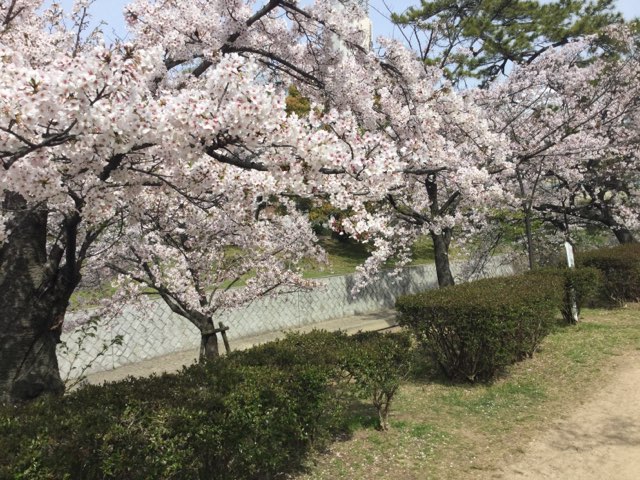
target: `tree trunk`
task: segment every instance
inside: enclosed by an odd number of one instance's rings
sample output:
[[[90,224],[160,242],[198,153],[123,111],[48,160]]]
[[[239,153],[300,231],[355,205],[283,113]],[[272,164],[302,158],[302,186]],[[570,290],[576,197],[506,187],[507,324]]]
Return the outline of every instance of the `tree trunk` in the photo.
[[[214,359],[219,357],[219,350],[217,334],[212,319],[208,319],[207,324],[207,328],[201,330],[201,343],[199,361],[203,362],[210,359]]]
[[[524,212],[525,216],[525,231],[527,247],[528,265],[530,270],[533,270],[535,266],[534,250],[533,243],[533,236],[531,216],[531,210],[526,207]]]
[[[534,201],[539,183],[542,173],[542,166],[541,164],[535,175],[535,179],[530,189],[530,193],[527,193],[525,185],[525,173],[520,170],[520,165],[516,169],[516,176],[519,187],[519,191],[522,201],[522,206],[524,215],[525,231],[527,247],[528,264],[530,271],[535,267],[535,263],[533,241],[532,212]]]
[[[452,234],[451,229],[446,228],[440,233],[430,232],[434,247],[435,261],[438,283],[439,287],[442,287],[454,285],[454,279],[451,272],[449,256],[449,248]]]
[[[550,212],[560,214],[568,215],[585,220],[589,222],[598,223],[605,226],[613,233],[620,244],[636,243],[637,241],[634,235],[627,227],[620,223],[615,219],[606,203],[602,200],[600,205],[595,206],[591,205],[585,207],[567,210],[557,206],[548,204],[541,205],[538,209],[543,212]]]
[[[625,226],[617,221],[610,209],[608,204],[604,200],[604,192],[599,195],[600,202],[598,210],[601,212],[601,219],[598,219],[608,227],[614,234],[619,243],[622,244],[636,243],[634,236],[630,230]]]
[[[620,244],[624,244],[637,243],[635,238],[631,231],[624,227],[620,227],[616,228],[612,228],[613,232]]]
[[[46,209],[30,210],[22,197],[8,193],[4,200],[4,209],[14,215],[9,225],[10,232],[7,240],[0,248],[0,340],[0,402],[12,403],[29,400],[46,393],[60,394],[65,390],[60,376],[55,349],[68,300],[56,295],[46,251],[47,221],[48,215]]]
[[[454,285],[454,279],[450,269],[449,254],[449,248],[453,232],[451,228],[443,228],[441,232],[437,233],[431,230],[430,233],[434,246],[435,262],[439,288]],[[454,214],[460,199],[460,192],[457,191],[450,195],[442,207],[440,206],[439,191],[437,180],[435,174],[429,174],[425,180],[425,186],[430,203],[430,212],[433,220],[446,214]]]

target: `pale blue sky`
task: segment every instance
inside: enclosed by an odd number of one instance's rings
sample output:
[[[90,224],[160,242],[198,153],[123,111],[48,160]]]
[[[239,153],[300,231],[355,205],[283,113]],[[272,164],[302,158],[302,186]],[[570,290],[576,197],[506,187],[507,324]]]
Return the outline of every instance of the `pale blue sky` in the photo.
[[[370,0],[370,14],[373,25],[374,38],[381,35],[398,37],[398,33],[389,20],[389,8],[393,11],[399,12],[403,11],[410,6],[420,4],[419,0]],[[116,35],[122,37],[126,32],[122,15],[123,7],[131,0],[96,0],[92,9],[94,21],[103,20],[109,25],[103,29],[108,40],[112,41]],[[618,7],[627,19],[640,17],[640,0],[617,0]],[[66,9],[72,4],[74,0],[58,0]]]

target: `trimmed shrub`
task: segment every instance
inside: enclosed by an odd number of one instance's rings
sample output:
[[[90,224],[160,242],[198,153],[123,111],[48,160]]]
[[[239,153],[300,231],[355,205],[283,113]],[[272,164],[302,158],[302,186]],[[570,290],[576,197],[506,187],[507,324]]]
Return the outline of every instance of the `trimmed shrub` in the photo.
[[[188,368],[179,374],[141,379],[131,379],[99,387],[89,386],[62,398],[45,398],[28,405],[0,409],[0,478],[31,479],[77,478],[82,479],[236,479],[275,478],[297,467],[314,442],[321,426],[330,423],[316,412],[332,414],[330,380],[323,371],[313,367],[299,367],[286,371],[282,369],[239,365],[221,360]]]
[[[323,330],[313,330],[307,333],[288,333],[284,339],[280,339],[250,348],[246,350],[233,352],[229,357],[231,361],[245,365],[268,365],[280,367],[290,367],[296,365],[311,365],[322,366],[332,369],[340,367],[343,359],[345,350],[348,346],[350,339],[344,332],[330,332]]]
[[[307,334],[290,334],[287,338],[203,364],[185,368],[181,373],[135,379],[131,378],[101,386],[88,386],[60,398],[43,398],[26,405],[0,408],[0,478],[25,479],[178,479],[237,480],[282,478],[286,473],[298,469],[311,448],[318,447],[341,431],[346,424],[345,408],[358,393],[372,400],[384,420],[403,373],[409,352],[408,337],[399,335],[361,334],[352,338],[340,333],[316,331]]]
[[[298,365],[313,365],[325,371],[333,380],[334,403],[330,406],[338,411],[345,409],[353,398],[354,394],[371,402],[377,413],[379,421],[378,425],[381,430],[388,430],[388,415],[393,398],[399,388],[401,381],[409,371],[413,354],[408,334],[396,333],[361,332],[351,337],[342,332],[331,332],[315,330],[305,334],[295,333],[288,334],[284,339],[261,345],[245,351],[234,352],[231,357],[233,361],[254,365],[269,365],[288,368]]]
[[[438,364],[449,378],[474,381],[491,379],[506,366],[534,353],[541,340],[551,330],[563,291],[561,278],[556,276],[530,274],[518,276],[486,279],[399,298],[395,305],[401,314],[399,321],[411,329],[419,342]]]
[[[603,287],[604,279],[604,275],[599,269],[591,267],[579,267],[572,269],[562,269],[565,276],[565,285],[575,289],[577,303],[579,310],[590,305],[594,305],[599,294]]]
[[[575,268],[559,267],[557,268],[549,267],[529,271],[525,275],[548,276],[557,277],[562,283],[564,291],[559,307],[564,320],[568,323],[573,323],[573,318],[571,308],[572,299],[571,298],[572,290],[574,295],[579,314],[582,308],[586,306],[590,306],[595,304],[602,288],[603,282],[603,275],[601,271],[595,268],[589,267],[581,267]]]
[[[599,298],[602,305],[620,305],[626,302],[633,302],[640,301],[640,244],[627,244],[605,249],[601,249],[585,252],[578,255],[577,260],[579,265],[595,268],[601,271],[604,278]]]
[[[228,358],[230,362],[241,365],[292,370],[304,370],[313,372],[325,379],[329,386],[326,393],[331,397],[325,401],[319,402],[306,414],[314,418],[314,433],[311,438],[321,443],[337,431],[345,429],[345,411],[353,396],[348,376],[343,367],[345,353],[348,348],[349,337],[343,332],[330,332],[322,330],[314,330],[307,333],[288,333],[285,338],[259,345],[246,350],[233,352]],[[306,395],[302,390],[299,395]]]

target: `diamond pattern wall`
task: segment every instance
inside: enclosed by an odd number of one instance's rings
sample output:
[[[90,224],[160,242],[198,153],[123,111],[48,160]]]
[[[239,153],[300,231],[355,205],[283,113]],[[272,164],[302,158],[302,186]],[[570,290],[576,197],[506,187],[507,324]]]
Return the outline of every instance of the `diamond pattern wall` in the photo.
[[[377,280],[353,297],[350,292],[354,284],[354,275],[328,277],[321,280],[323,286],[312,291],[292,293],[257,300],[242,308],[231,311],[221,312],[216,322],[221,321],[230,327],[228,334],[233,348],[233,340],[348,316],[372,312],[393,306],[396,298],[401,295],[414,293],[437,287],[437,280],[434,264],[404,268],[398,277],[384,271]],[[62,378],[73,378],[82,373],[98,372],[180,351],[198,348],[200,340],[199,330],[185,319],[171,312],[161,299],[151,301],[149,308],[139,309],[132,307],[125,308],[119,317],[100,325],[96,335],[79,342],[81,335],[78,330],[62,334],[68,349],[58,354]],[[501,264],[500,259],[496,259],[486,268],[483,277],[513,274],[513,266]],[[112,345],[102,356],[95,357],[117,335],[122,335],[122,345]],[[453,264],[452,269],[455,276],[462,271],[462,264]]]

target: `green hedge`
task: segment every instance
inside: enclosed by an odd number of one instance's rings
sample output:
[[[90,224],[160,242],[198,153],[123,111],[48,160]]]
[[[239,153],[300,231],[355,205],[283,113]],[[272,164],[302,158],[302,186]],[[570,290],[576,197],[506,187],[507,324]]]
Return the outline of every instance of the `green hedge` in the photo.
[[[561,312],[564,319],[567,323],[573,323],[573,317],[571,309],[572,300],[570,295],[575,295],[575,299],[579,314],[582,308],[588,306],[593,306],[599,297],[603,284],[603,276],[601,271],[595,268],[589,267],[568,268],[566,267],[546,267],[531,271],[526,273],[526,275],[546,276],[557,277],[555,281],[560,281],[564,289],[559,306]]]
[[[231,360],[253,365],[271,365],[283,368],[290,368],[296,365],[314,365],[330,371],[334,382],[335,401],[332,408],[339,409],[347,406],[354,394],[369,401],[378,414],[378,427],[383,430],[388,429],[388,414],[394,397],[402,380],[408,373],[412,364],[413,355],[409,336],[405,333],[387,333],[369,332],[348,336],[344,333],[316,330],[305,334],[291,333],[284,339],[232,354]]]
[[[418,341],[450,378],[474,381],[490,379],[506,366],[524,357],[532,355],[543,337],[550,331],[562,299],[562,278],[557,276],[531,274],[519,276],[486,279],[399,298],[396,305],[401,315],[399,321],[413,331]]]
[[[372,334],[350,338],[342,333],[315,332],[298,334],[214,361],[186,368],[180,373],[136,379],[132,378],[102,386],[88,386],[61,398],[45,398],[17,407],[0,406],[0,478],[23,479],[263,479],[280,478],[299,467],[308,453],[336,435],[347,425],[346,406],[360,394],[382,391],[387,408],[397,388],[409,351],[407,336]]]
[[[272,366],[287,368],[298,365],[312,365],[321,366],[331,369],[340,368],[346,351],[352,339],[343,332],[330,332],[322,330],[314,330],[307,333],[289,333],[284,338],[256,346],[250,349],[234,352],[229,356],[229,360],[237,364],[248,365]]]
[[[315,367],[298,368],[288,371],[273,368],[235,365],[223,360],[203,366],[191,367],[180,374],[142,379],[130,379],[101,387],[89,386],[62,398],[48,398],[1,413],[0,418],[0,478],[31,479],[101,479],[105,478],[122,479],[234,479],[275,478],[298,465],[320,433],[327,433],[319,427],[332,423],[317,411],[329,416],[334,411],[326,406],[333,401],[326,372]]]
[[[582,253],[577,256],[578,265],[595,268],[601,271],[604,277],[600,298],[602,305],[619,305],[629,301],[633,302],[640,301],[640,244],[629,244],[611,248],[594,250]]]

